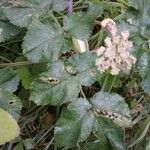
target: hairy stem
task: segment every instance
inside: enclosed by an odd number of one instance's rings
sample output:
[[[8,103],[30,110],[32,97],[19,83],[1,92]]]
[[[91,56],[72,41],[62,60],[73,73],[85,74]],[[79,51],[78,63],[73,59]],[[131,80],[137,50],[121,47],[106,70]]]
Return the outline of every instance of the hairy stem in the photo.
[[[69,16],[70,15],[73,13],[73,0],[68,0],[67,12]]]

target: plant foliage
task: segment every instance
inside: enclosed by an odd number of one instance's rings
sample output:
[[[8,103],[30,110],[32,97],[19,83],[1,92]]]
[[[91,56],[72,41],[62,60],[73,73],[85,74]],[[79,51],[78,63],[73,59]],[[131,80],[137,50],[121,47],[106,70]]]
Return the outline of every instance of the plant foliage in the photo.
[[[0,119],[0,145],[3,144],[4,148],[15,149],[70,149],[93,150],[126,150],[130,148],[144,150],[148,150],[150,146],[149,140],[150,136],[148,131],[150,124],[149,120],[150,94],[150,0],[119,0],[115,1],[81,0],[9,0],[0,0]],[[102,29],[101,22],[105,18],[110,18],[114,20],[119,30],[117,34],[129,29],[130,39],[133,43],[133,49],[130,51],[137,59],[136,63],[128,74],[121,73],[115,76],[110,74],[108,67],[108,72],[100,73],[95,66],[97,56],[96,54],[97,48],[103,46],[107,47],[105,37],[110,36],[108,32],[112,28],[108,26]],[[20,135],[20,129],[22,134],[16,140],[10,141]],[[78,44],[79,51],[75,50],[76,44]],[[108,64],[103,64],[106,69]],[[80,48],[84,48],[84,53]]]

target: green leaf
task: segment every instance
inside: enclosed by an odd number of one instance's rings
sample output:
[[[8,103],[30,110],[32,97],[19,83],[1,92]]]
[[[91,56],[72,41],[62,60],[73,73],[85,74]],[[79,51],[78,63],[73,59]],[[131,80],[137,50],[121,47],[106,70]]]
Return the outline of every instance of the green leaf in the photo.
[[[20,130],[17,124],[17,123],[13,117],[8,113],[2,109],[0,107],[0,119],[1,117],[0,122],[0,136],[1,134],[0,139],[0,145],[4,144],[9,141],[14,139],[15,138],[19,135]]]
[[[109,149],[111,144],[111,147],[116,150],[125,150],[126,148],[123,141],[123,136],[121,128],[117,127],[110,119],[104,117],[97,114],[95,107],[95,105],[91,105],[87,100],[87,99],[86,99],[81,98],[77,99],[73,102],[65,109],[62,112],[62,114],[60,118],[56,124],[55,131],[55,135],[56,143],[59,147],[63,147],[68,148],[74,147],[81,142],[85,141],[91,135],[92,131],[97,138],[97,142],[99,142],[90,146],[94,148],[95,148],[99,145],[101,145],[102,149]],[[83,142],[81,145],[83,149],[88,145],[86,143],[84,146]]]
[[[24,150],[23,144],[22,143],[18,143],[14,148],[14,150]]]
[[[66,61],[65,62],[66,65],[65,66],[66,70],[70,73],[69,70],[71,68],[68,68],[69,66],[75,69],[75,72],[78,80],[81,85],[87,86],[91,86],[96,80],[95,78],[96,74],[95,63],[96,55],[91,53],[92,52],[85,52],[87,53],[79,54],[75,55],[70,58]]]
[[[88,1],[88,4],[89,6],[87,11],[86,14],[91,20],[92,21],[94,21],[96,18],[101,16],[103,12],[103,7],[101,3],[99,1],[95,0],[93,1]]]
[[[92,131],[93,124],[94,120],[94,116],[90,110],[91,106],[87,100],[85,99],[79,98],[81,99],[78,99],[74,102],[69,105],[67,109],[63,111],[61,116],[56,125],[55,130],[55,136],[57,145],[62,146],[63,146],[66,148],[70,148],[76,146],[77,143],[84,140],[89,136]]]
[[[42,74],[41,74],[40,78],[36,80],[32,83],[31,88],[30,100],[34,101],[36,104],[41,105],[41,104],[44,105],[50,104],[51,105],[60,105],[66,102],[71,101],[72,101],[78,96],[80,89],[78,81],[77,82],[76,77],[72,76],[69,74],[67,72],[62,61],[57,61],[51,65],[51,70]]]
[[[79,13],[74,13],[73,15],[67,16],[64,17],[64,29],[69,32],[69,34],[73,37],[81,40],[88,39],[92,31],[92,27],[91,25],[85,17],[84,19],[85,14],[80,12],[81,13],[77,12]]]
[[[64,19],[64,29],[73,37],[81,40],[88,39],[92,32],[92,29],[94,25],[96,17],[101,15],[103,11],[102,7],[99,5],[96,6],[98,7],[95,7],[96,3],[97,2],[93,3],[95,2],[91,3],[90,3],[88,11],[86,13],[80,12],[75,13],[69,16],[65,16]]]
[[[145,79],[150,78],[150,70],[149,72],[150,64],[150,54],[145,52],[144,54],[143,52],[143,54],[140,58],[138,62],[138,69],[140,74],[143,79]]]
[[[2,0],[1,2],[0,0],[0,42],[4,42],[4,41],[8,40],[19,33],[20,31],[20,29],[13,25],[8,22],[5,17],[2,10],[2,7],[6,5],[7,1]]]
[[[95,122],[93,131],[94,133],[101,142],[101,139],[104,145],[109,145],[109,143],[110,143],[114,150],[126,150],[126,146],[124,144],[123,140],[123,136],[122,131],[118,128],[109,120],[105,118],[99,117],[98,117]]]
[[[84,143],[80,146],[81,148],[81,150],[99,150],[100,147],[100,150],[107,150],[111,149],[110,145],[106,142],[107,143],[103,143],[102,139],[98,140],[92,142]]]
[[[139,9],[143,4],[143,0],[129,0],[129,5],[137,9]]]
[[[110,94],[106,92],[101,91],[101,92],[96,93],[90,100],[98,114],[101,114],[107,118],[109,118],[115,123],[122,127],[125,127],[132,126],[131,118],[130,115],[130,111],[127,104],[126,104],[124,100],[120,95],[112,93]]]
[[[36,23],[32,23],[29,27],[29,29],[27,33],[24,38],[23,46],[23,52],[26,57],[33,62],[39,62],[44,58],[49,61],[52,62],[58,59],[63,52],[65,52],[65,50],[64,48],[66,43],[64,38],[62,29],[57,25],[52,22],[48,22],[44,23],[40,22],[34,22]]]
[[[8,6],[9,6],[10,3],[6,0],[1,0],[0,5],[0,20],[5,20],[6,22],[6,18],[3,12],[3,7]]]
[[[0,89],[0,108],[1,108],[9,112],[15,119],[19,119],[20,115],[20,111],[22,107],[22,105],[20,99],[11,93],[7,91]]]
[[[39,20],[42,16],[49,15],[44,13],[48,12],[49,7],[50,8],[55,11],[61,11],[65,9],[67,5],[67,2],[65,0],[61,0],[61,2],[57,0],[53,1],[53,0],[23,0],[18,2],[17,6],[14,7],[14,6],[5,7],[4,10],[5,16],[9,19],[12,24],[22,27],[28,27],[32,21],[33,21]]]
[[[33,76],[30,71],[28,66],[22,66],[24,67],[19,67],[17,70],[17,72],[21,80],[22,84],[23,85],[25,89],[30,89],[31,84],[33,80]]]
[[[94,54],[90,52],[85,52],[87,53],[77,54],[75,55],[64,62],[60,60],[55,62],[51,64],[48,70],[48,72],[42,73],[39,78],[32,83],[31,91],[30,100],[34,101],[36,104],[41,105],[39,104],[46,105],[48,104],[53,105],[60,105],[67,102],[72,101],[73,101],[77,98],[80,91],[81,85],[90,85],[94,83],[96,79],[95,78],[95,54]]]
[[[149,72],[150,64],[150,54],[148,53],[143,53],[143,54],[140,58],[138,62],[138,69],[141,76],[143,80],[142,79],[141,85],[145,92],[149,94],[150,96],[150,70]]]
[[[134,139],[133,137],[133,142],[128,146],[131,147],[132,147],[143,140],[143,139],[146,135],[149,129],[150,125],[150,117],[149,117],[144,121],[143,126],[142,124],[135,135]]]
[[[1,76],[0,81],[0,88],[4,89],[11,92],[15,92],[17,90],[19,82],[19,78],[17,74],[13,69],[9,68],[3,68],[5,69],[0,69],[0,78]]]
[[[146,79],[141,82],[141,85],[145,93],[148,93],[146,94],[150,95],[150,78]]]
[[[124,19],[120,21],[122,28],[123,26],[125,27],[126,25],[126,29],[129,29],[130,30],[135,33],[135,32],[139,32],[143,37],[148,38],[150,37],[150,19],[149,21],[150,13],[149,15],[150,7],[150,1],[148,0],[129,0],[129,2],[130,6],[132,6],[132,9],[131,7],[128,9],[124,16]],[[128,28],[127,27],[128,25]]]
[[[11,24],[7,21],[0,20],[0,42],[3,42],[10,39],[12,37],[18,34],[19,33],[19,29],[13,25]]]
[[[52,9],[57,12],[59,12],[65,10],[67,6],[67,1],[65,0],[54,0],[53,2]]]

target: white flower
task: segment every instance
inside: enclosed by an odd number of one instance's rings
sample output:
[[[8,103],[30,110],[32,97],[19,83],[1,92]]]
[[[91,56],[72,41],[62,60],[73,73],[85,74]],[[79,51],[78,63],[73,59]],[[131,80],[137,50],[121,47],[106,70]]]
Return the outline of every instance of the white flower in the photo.
[[[131,69],[132,65],[136,62],[136,58],[132,56],[129,52],[133,45],[131,41],[128,40],[129,35],[129,31],[122,31],[120,35],[117,33],[117,29],[116,25],[114,21],[110,19],[107,19],[101,22],[102,27],[104,27],[108,29],[108,24],[111,25],[111,30],[107,30],[110,32],[111,36],[106,37],[106,38],[104,41],[105,46],[106,47],[102,46],[98,49],[97,50],[97,56],[99,56],[100,57],[96,59],[96,64],[97,68],[101,73],[106,71],[109,70],[112,75],[116,75],[120,73],[118,72],[127,72]]]
[[[101,56],[104,52],[105,51],[105,47],[101,46],[101,47],[97,49],[96,54],[97,52],[97,56]]]

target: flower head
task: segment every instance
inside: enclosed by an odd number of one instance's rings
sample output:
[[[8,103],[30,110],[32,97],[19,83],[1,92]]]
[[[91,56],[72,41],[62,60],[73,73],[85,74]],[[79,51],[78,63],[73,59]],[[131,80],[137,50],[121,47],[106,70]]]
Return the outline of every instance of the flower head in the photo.
[[[129,35],[129,31],[124,31],[119,34],[117,33],[117,29],[116,25],[113,20],[109,19],[107,19],[101,22],[102,27],[106,27],[110,34],[110,36],[106,37],[105,41],[104,39],[105,46],[101,46],[98,50],[97,48],[97,56],[99,56],[96,60],[97,71],[104,72],[108,70],[109,70],[112,75],[116,75],[120,73],[121,72],[126,72],[130,70],[132,66],[136,61],[136,58],[134,57],[130,54],[130,50],[133,46],[132,42],[128,40]],[[108,24],[110,27],[110,28],[108,28]],[[110,29],[111,27],[111,30]]]

